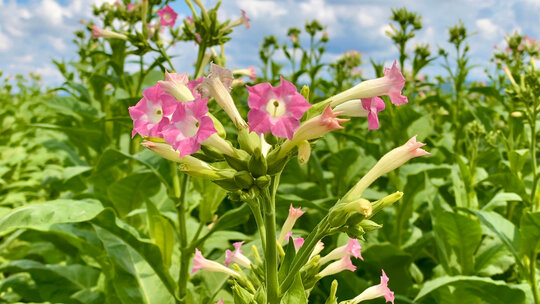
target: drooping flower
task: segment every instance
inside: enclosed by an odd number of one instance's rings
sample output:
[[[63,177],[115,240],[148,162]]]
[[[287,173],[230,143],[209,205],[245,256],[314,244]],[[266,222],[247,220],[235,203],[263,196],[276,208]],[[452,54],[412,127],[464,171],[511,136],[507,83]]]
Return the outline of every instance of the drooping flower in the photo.
[[[246,29],[249,29],[251,26],[249,22],[250,22],[250,18],[248,18],[246,13],[245,11],[241,9],[241,14],[243,15],[239,18],[233,21],[225,27],[226,30],[235,27],[242,25],[245,25]]]
[[[147,140],[144,140],[141,145],[157,154],[162,157],[169,160],[180,163],[180,170],[184,172],[193,176],[214,180],[219,179],[224,177],[220,174],[218,170],[212,167],[207,163],[194,157],[188,155],[181,157],[179,152],[174,150],[171,146],[165,143],[158,143]]]
[[[192,93],[192,92],[188,86],[189,82],[188,77],[186,72],[181,74],[173,73],[168,73],[168,71],[165,71],[165,81],[161,80],[157,82],[160,87],[168,94],[172,95],[176,100],[183,102],[196,99],[195,98]]]
[[[385,154],[351,190],[347,193],[343,199],[345,199],[345,197],[353,199],[359,197],[363,192],[366,189],[378,178],[383,175],[399,167],[412,158],[431,154],[430,153],[420,148],[426,145],[416,141],[416,134],[403,145],[392,150]]]
[[[182,103],[177,103],[176,108],[168,126],[163,129],[162,134],[166,142],[171,145],[174,149],[179,151],[181,157],[187,155],[193,154],[199,150],[202,143],[208,139],[211,135],[217,132],[215,128],[212,120],[208,115],[207,99],[198,99],[193,101]]]
[[[199,270],[206,270],[214,272],[219,272],[227,274],[236,278],[238,278],[241,276],[237,272],[221,264],[214,261],[209,260],[203,257],[201,252],[197,249],[195,249],[196,253],[193,262],[193,267],[191,273],[192,275]]]
[[[234,262],[246,268],[250,269],[251,267],[251,262],[244,254],[243,256],[243,251],[241,250],[241,246],[242,246],[244,242],[242,241],[243,242],[239,242],[233,243],[235,250],[231,251],[227,249],[225,254],[226,256],[225,264],[227,267],[231,264],[230,263]]]
[[[288,233],[287,233],[285,237],[285,239],[289,240],[292,237],[294,248],[295,246],[295,251],[298,251],[303,245],[305,240],[303,239],[305,238],[299,237],[297,238],[293,237],[292,232],[292,231]]]
[[[305,213],[305,211],[302,211],[301,208],[294,208],[292,204],[291,204],[289,209],[289,213],[287,218],[282,227],[280,234],[278,238],[278,243],[283,243],[283,241],[287,238],[287,234],[291,231],[297,219]]]
[[[246,29],[249,29],[251,26],[249,22],[250,22],[250,18],[248,18],[246,13],[245,11],[241,9],[242,18],[241,16],[242,21],[245,26]]]
[[[96,39],[100,37],[108,39],[109,38],[127,40],[128,38],[126,35],[122,34],[112,31],[100,28],[98,26],[94,25],[92,27],[92,38]]]
[[[127,9],[125,10],[129,13],[133,12],[136,8],[138,4],[137,2],[135,2],[127,4]]]
[[[320,264],[322,265],[330,261],[340,259],[346,256],[354,256],[355,258],[359,258],[363,260],[361,253],[361,246],[357,239],[350,238],[348,243],[333,250],[328,254],[320,259]]]
[[[385,103],[381,98],[377,97],[372,98],[365,98],[347,101],[335,107],[334,110],[342,112],[342,114],[346,116],[357,117],[368,117],[369,130],[379,129],[378,111],[379,112],[385,109]]]
[[[210,66],[210,74],[195,88],[200,95],[204,98],[213,97],[220,106],[228,115],[238,129],[247,128],[247,125],[238,111],[229,92],[231,84],[234,79],[231,71],[215,64],[211,63]]]
[[[277,87],[273,87],[268,83],[263,83],[252,86],[247,86],[249,92],[248,103],[250,110],[248,113],[248,119],[250,130],[260,134],[265,134],[271,132],[273,135],[284,138],[292,139],[294,133],[300,125],[300,120],[303,115],[311,105],[306,100],[297,90],[293,84],[281,78],[281,84]]]
[[[389,279],[385,273],[382,269],[381,283],[377,285],[372,286],[363,291],[362,293],[348,302],[348,303],[353,304],[357,304],[365,300],[375,299],[379,297],[384,296],[386,302],[390,302],[394,304],[394,293],[389,289],[388,284]]]
[[[395,60],[391,68],[385,68],[384,76],[379,78],[364,81],[357,85],[330,98],[332,107],[334,107],[347,101],[355,99],[368,98],[385,95],[389,97],[392,103],[397,106],[402,105],[408,102],[407,96],[400,95],[405,83],[405,79],[397,66],[397,62]]]
[[[233,74],[236,75],[248,76],[249,77],[251,81],[256,81],[257,77],[256,72],[253,66],[249,66],[249,67],[245,69],[241,69],[233,70]]]
[[[349,255],[347,255],[336,261],[330,264],[319,273],[318,276],[322,278],[323,277],[335,274],[345,270],[349,270],[355,272],[356,268],[352,263],[351,259]]]
[[[176,19],[178,15],[168,4],[166,7],[161,9],[157,12],[160,17],[160,21],[161,25],[166,26],[170,26],[171,28],[174,26]]]
[[[178,103],[174,98],[163,91],[159,85],[154,86],[143,90],[143,97],[135,106],[129,107],[129,113],[134,122],[134,127],[132,133],[132,138],[137,133],[143,136],[156,137],[161,137],[161,131],[169,124],[169,116],[174,112]]]

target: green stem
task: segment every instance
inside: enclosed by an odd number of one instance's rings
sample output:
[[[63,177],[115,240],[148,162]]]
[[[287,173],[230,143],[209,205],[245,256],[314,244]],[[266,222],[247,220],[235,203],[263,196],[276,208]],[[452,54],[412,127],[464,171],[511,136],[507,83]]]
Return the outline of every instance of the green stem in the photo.
[[[175,72],[174,66],[173,65],[169,57],[166,52],[163,48],[162,45],[158,44],[157,46],[160,54],[165,58],[169,65],[171,70],[171,72]]]
[[[298,273],[303,266],[307,263],[310,256],[318,241],[324,237],[328,233],[329,227],[326,216],[315,228],[308,236],[305,241],[303,246],[302,246],[293,260],[293,261],[287,275],[283,281],[280,286],[280,290],[286,292],[292,283],[296,274]]]
[[[537,211],[540,210],[540,199],[537,199],[536,192],[538,181],[537,169],[536,150],[536,121],[537,115],[536,106],[534,104],[535,108],[530,119],[531,131],[531,141],[530,152],[532,160],[533,179],[533,183],[531,191],[531,200],[533,204],[533,211]]]
[[[206,48],[203,44],[199,44],[198,54],[197,59],[195,73],[196,76],[195,77],[197,78],[201,76],[203,71],[201,69],[203,68],[202,65],[206,49]]]
[[[173,178],[175,194],[178,194],[178,203],[176,207],[178,216],[180,252],[180,265],[178,285],[179,293],[179,297],[183,300],[187,294],[187,285],[189,278],[189,263],[193,253],[188,250],[187,238],[186,215],[186,205],[187,193],[189,182],[189,176],[184,174],[181,184],[181,189],[175,166],[175,174],[173,174]]]
[[[265,228],[263,219],[260,211],[258,207],[259,204],[258,204],[256,200],[252,200],[247,202],[247,203],[251,210],[254,216],[259,232],[261,240],[261,242],[264,252],[266,249],[265,233]]]
[[[532,251],[533,255],[530,258],[530,271],[529,269],[530,275],[530,282],[533,295],[534,301],[535,304],[539,304],[540,302],[539,288],[537,283],[536,276],[536,264],[537,254],[536,250]]]
[[[278,303],[279,293],[279,288],[277,266],[277,247],[276,234],[275,211],[274,201],[271,197],[268,188],[262,191],[262,200],[264,211],[264,216],[266,228],[266,242],[265,255],[266,277],[267,301],[272,304]]]

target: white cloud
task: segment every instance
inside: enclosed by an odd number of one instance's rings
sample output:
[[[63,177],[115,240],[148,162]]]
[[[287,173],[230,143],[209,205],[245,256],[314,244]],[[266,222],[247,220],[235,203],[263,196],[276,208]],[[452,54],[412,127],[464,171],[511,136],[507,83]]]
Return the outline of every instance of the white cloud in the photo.
[[[0,52],[4,52],[10,49],[12,44],[10,37],[3,33],[1,27],[0,29]]]
[[[483,19],[477,19],[475,23],[479,31],[479,34],[484,38],[490,40],[496,39],[498,35],[499,37],[501,33],[502,32],[500,28],[489,19],[485,18],[481,18]]]
[[[63,21],[64,9],[56,1],[52,0],[42,0],[37,11],[38,14],[45,20],[56,26],[61,25]]]
[[[279,4],[275,1],[265,0],[237,0],[237,6],[240,7],[246,11],[250,17],[256,18],[260,18],[277,17],[282,16],[288,13],[288,11],[283,4]]]

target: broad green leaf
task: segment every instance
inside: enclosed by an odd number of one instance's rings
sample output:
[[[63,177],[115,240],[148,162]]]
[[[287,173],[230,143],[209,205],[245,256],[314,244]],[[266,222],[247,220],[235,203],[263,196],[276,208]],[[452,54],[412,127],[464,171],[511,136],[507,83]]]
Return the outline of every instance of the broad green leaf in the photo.
[[[242,204],[241,206],[226,212],[220,217],[216,221],[210,232],[221,231],[219,230],[224,230],[240,225],[247,221],[249,218],[250,207],[246,204]]]
[[[528,255],[531,255],[538,250],[538,245],[540,242],[540,212],[525,212],[522,216],[520,222],[521,240],[521,252],[522,252]]]
[[[123,303],[128,304],[132,303],[159,304],[175,303],[173,294],[169,293],[152,268],[131,246],[118,237],[104,229],[96,226],[95,229],[98,236],[102,242],[108,254],[108,258],[115,269],[115,276],[112,283],[116,290],[116,293]]]
[[[164,263],[166,268],[170,268],[173,250],[175,243],[175,233],[174,228],[170,221],[168,220],[162,215],[160,213],[153,203],[148,200],[147,199],[146,203],[150,234],[152,240],[160,249]]]
[[[52,201],[32,204],[15,209],[0,220],[0,235],[3,235],[15,229],[22,228],[27,228],[39,230],[46,230],[54,224],[76,222],[81,222],[90,220],[103,210],[103,207],[99,201],[93,200],[72,200],[61,199]]]
[[[306,292],[304,288],[302,283],[302,279],[299,273],[295,275],[295,278],[291,286],[284,295],[281,300],[281,304],[307,304],[308,302],[306,296]]]
[[[288,247],[287,245],[287,250],[284,257],[281,262],[279,269],[278,276],[279,282],[282,282],[288,274],[289,273],[289,269],[294,258],[296,254],[295,246],[290,241]]]
[[[118,238],[124,243],[136,252],[146,261],[161,280],[171,295],[175,295],[175,283],[170,274],[168,269],[165,266],[162,259],[161,252],[157,246],[145,240],[143,240],[133,231],[134,229],[116,218],[111,209],[106,209],[90,222],[94,225],[99,227]]]
[[[448,248],[456,253],[459,264],[460,273],[465,274],[472,274],[474,271],[474,254],[481,240],[482,232],[479,222],[474,220],[467,216],[447,211],[443,211],[436,215],[434,230],[438,238],[442,240],[446,246],[446,251],[449,252]]]
[[[412,285],[412,281],[409,270],[412,259],[410,255],[391,243],[381,243],[379,244],[371,245],[361,252],[366,263],[362,263],[364,269],[371,274],[372,277],[377,278],[381,276],[381,269],[384,269],[387,274],[391,278],[391,288],[398,293],[405,293]]]
[[[211,222],[216,211],[219,206],[227,194],[227,191],[222,188],[216,184],[208,180],[200,178],[192,178],[191,180],[195,190],[201,194],[201,197],[199,205],[199,221],[203,223],[207,223]]]
[[[419,302],[427,295],[438,290],[439,289],[447,286],[451,286],[457,289],[464,289],[470,293],[480,297],[484,303],[497,304],[506,304],[510,303],[520,304],[524,302],[525,298],[525,294],[521,289],[515,288],[503,281],[497,281],[487,278],[472,276],[453,276],[451,277],[442,277],[426,282],[414,300],[415,303]]]
[[[138,173],[134,173],[110,185],[107,191],[109,197],[114,204],[115,209],[117,210],[122,217],[135,209],[139,208],[144,201],[156,194],[159,190],[160,182],[152,172],[140,172]]]

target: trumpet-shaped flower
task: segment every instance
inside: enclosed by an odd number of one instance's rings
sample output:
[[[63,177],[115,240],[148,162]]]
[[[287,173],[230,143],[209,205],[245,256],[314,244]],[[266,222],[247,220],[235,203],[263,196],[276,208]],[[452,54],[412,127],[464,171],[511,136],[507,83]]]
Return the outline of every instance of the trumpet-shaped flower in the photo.
[[[229,92],[231,84],[234,79],[231,71],[227,69],[211,63],[210,74],[195,88],[200,95],[204,98],[213,97],[220,106],[229,116],[237,128],[247,128],[247,125],[238,111]]]
[[[377,97],[373,97],[371,98],[365,98],[353,100],[348,101],[339,105],[334,108],[335,111],[342,112],[342,115],[354,117],[368,117],[369,130],[379,129],[378,111],[379,112],[385,109],[385,103],[381,98]]]
[[[241,20],[242,18],[242,23],[244,24],[246,29],[249,29],[251,26],[249,22],[250,22],[250,18],[248,17],[247,16],[247,15],[245,11],[241,9],[241,13],[242,15]]]
[[[318,276],[322,278],[323,277],[335,274],[345,270],[349,270],[355,272],[356,268],[352,263],[351,259],[349,255],[347,255],[336,261],[330,264],[319,273]]]
[[[135,2],[127,4],[127,9],[125,10],[129,13],[133,12],[136,8],[137,8],[138,4],[137,2]]]
[[[303,115],[311,105],[306,100],[297,90],[293,84],[281,78],[281,85],[277,87],[273,87],[268,83],[262,83],[251,87],[247,86],[249,93],[248,103],[250,110],[248,113],[248,119],[250,130],[260,134],[265,134],[271,132],[273,135],[284,138],[292,139],[294,132],[300,127],[300,120]]]
[[[212,119],[208,116],[207,99],[198,99],[184,103],[176,103],[176,109],[171,118],[170,124],[162,131],[163,137],[174,149],[179,151],[180,157],[192,154],[196,152],[200,149],[201,143],[208,139],[211,135],[217,132],[214,126]]]
[[[289,234],[298,218],[304,214],[306,212],[301,210],[301,208],[294,208],[292,204],[291,204],[289,209],[289,213],[287,218],[282,227],[280,234],[278,238],[278,242],[281,244],[286,239],[288,234]]]
[[[336,116],[343,114],[340,112],[334,112],[328,105],[321,115],[312,118],[303,123],[298,130],[294,133],[293,141],[296,142],[303,140],[309,140],[318,138],[333,130],[340,129],[344,128],[340,125],[343,123],[349,121],[349,119],[341,119]]]
[[[305,238],[299,237],[297,238],[293,237],[292,232],[290,232],[286,234],[285,239],[289,240],[292,237],[294,248],[295,246],[295,251],[298,251],[303,245],[305,240],[303,239]]]
[[[173,73],[169,73],[165,70],[165,81],[162,80],[158,81],[158,85],[168,94],[173,96],[176,100],[184,102],[195,99],[192,92],[188,86],[189,80],[186,72],[181,74]]]
[[[399,167],[412,158],[431,154],[430,153],[420,148],[426,144],[416,141],[416,134],[403,145],[392,150],[384,155],[375,165],[346,195],[343,199],[347,198],[353,200],[361,195],[363,191],[369,187],[377,178]]]
[[[240,274],[233,270],[228,268],[221,264],[214,261],[209,260],[203,257],[201,252],[197,249],[195,249],[196,253],[193,262],[193,267],[191,273],[192,274],[202,269],[214,272],[219,272],[227,274],[236,278],[240,278]]]
[[[170,26],[171,28],[174,26],[176,19],[178,15],[168,4],[166,7],[161,9],[157,12],[160,17],[160,21],[161,25],[166,26]]]
[[[237,242],[233,244],[233,245],[235,249],[234,251],[226,250],[226,256],[225,265],[229,267],[230,263],[234,262],[246,268],[250,269],[251,267],[251,263],[249,259],[244,255],[243,256],[243,252],[240,247],[244,244],[243,240],[242,242]]]
[[[382,269],[381,283],[377,285],[372,286],[363,291],[362,293],[348,302],[348,303],[353,304],[357,304],[365,300],[375,299],[379,297],[384,296],[386,302],[394,303],[394,293],[389,289],[388,284],[389,279],[385,273]]]
[[[126,40],[129,38],[126,35],[122,34],[112,31],[103,29],[98,27],[99,26],[94,25],[93,27],[92,25],[92,38],[96,39],[100,37],[105,38],[112,38]]]
[[[393,104],[397,106],[402,105],[408,102],[407,96],[400,95],[405,83],[405,79],[397,66],[397,62],[395,60],[391,68],[385,68],[384,76],[379,78],[364,81],[352,88],[331,97],[331,105],[334,107],[349,100],[374,97],[384,95],[388,96]]]
[[[311,252],[310,259],[319,254],[324,248],[324,244],[320,239],[315,246],[312,253]]]
[[[363,260],[361,253],[361,246],[357,239],[350,238],[347,244],[344,245],[333,250],[328,254],[320,259],[320,264],[322,265],[330,261],[340,259],[346,256],[354,256],[355,258],[359,258]]]
[[[248,76],[249,77],[251,81],[256,81],[257,77],[256,72],[253,66],[249,66],[249,67],[245,69],[241,69],[233,70],[233,74],[236,75]]]
[[[158,84],[143,91],[143,97],[136,105],[129,108],[130,115],[134,123],[134,127],[132,133],[132,138],[137,133],[143,136],[156,137],[162,137],[161,132],[169,123],[168,117],[174,112],[178,103],[174,98],[163,91]]]

